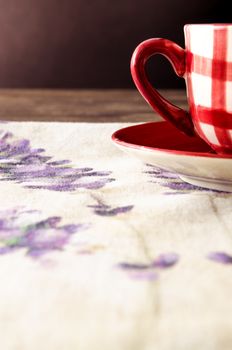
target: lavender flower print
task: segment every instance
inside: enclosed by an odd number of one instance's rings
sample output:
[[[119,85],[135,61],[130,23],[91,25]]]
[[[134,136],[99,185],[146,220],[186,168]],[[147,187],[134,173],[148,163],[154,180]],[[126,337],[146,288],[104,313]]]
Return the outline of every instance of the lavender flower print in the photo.
[[[171,190],[173,190],[171,192],[167,192],[164,194],[177,194],[195,192],[213,192],[220,193],[220,191],[209,189],[204,188],[193,185],[183,181],[179,178],[178,174],[172,173],[149,164],[147,164],[147,169],[145,173],[150,175],[151,181],[151,182],[158,183],[162,186]]]
[[[160,254],[151,264],[154,268],[165,269],[169,268],[175,265],[179,260],[179,258],[178,254],[169,252],[171,253],[168,253]]]
[[[139,263],[133,263],[123,262],[119,264],[118,265],[119,268],[127,273],[130,278],[142,280],[147,280],[152,281],[156,280],[159,276],[159,271],[165,270],[170,268],[177,264],[179,260],[179,255],[175,253],[169,252],[171,253],[165,253],[161,254],[155,259],[151,262],[147,264]]]
[[[214,251],[216,252],[210,252],[207,257],[208,259],[218,263],[229,265],[232,264],[232,255],[230,255],[224,252]]]
[[[88,207],[93,209],[93,210],[96,215],[108,217],[115,216],[129,212],[132,210],[134,206],[132,205],[128,205],[124,206],[114,207],[107,205],[97,198],[92,196],[95,201],[96,199],[97,203],[98,204],[88,205]]]
[[[24,187],[35,189],[45,189],[55,191],[74,191],[80,188],[91,189],[98,189],[115,180],[108,176],[112,173],[109,171],[97,171],[90,167],[78,168],[74,168],[69,160],[60,160],[56,161],[52,159],[52,157],[44,154],[45,150],[41,148],[32,148],[30,145],[30,141],[25,139],[20,140],[16,140],[11,133],[0,131],[0,181],[13,181],[17,183],[23,184]]]
[[[41,220],[41,213],[36,211],[29,211],[17,208],[5,211],[0,211],[0,256],[23,248],[29,256],[37,258],[52,251],[59,251],[64,250],[65,246],[70,242],[72,236],[76,233],[88,228],[90,226],[86,224],[76,224],[60,225],[61,219],[60,217],[49,217]]]

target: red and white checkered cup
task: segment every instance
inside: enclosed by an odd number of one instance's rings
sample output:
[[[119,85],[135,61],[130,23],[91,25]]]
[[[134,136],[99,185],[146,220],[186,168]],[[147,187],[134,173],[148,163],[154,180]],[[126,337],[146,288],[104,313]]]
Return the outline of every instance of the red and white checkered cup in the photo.
[[[218,153],[232,153],[232,23],[230,24],[189,24],[184,26],[185,40],[185,50],[170,40],[159,38],[155,38],[144,41],[135,49],[131,61],[131,71],[133,79],[139,91],[152,108],[168,121],[172,122],[175,126],[188,135],[192,136],[196,133],[203,139]],[[184,78],[186,83],[189,108],[189,113],[171,103],[161,96],[148,80],[145,70],[146,61],[155,54],[160,54],[165,56],[171,63],[177,75]]]

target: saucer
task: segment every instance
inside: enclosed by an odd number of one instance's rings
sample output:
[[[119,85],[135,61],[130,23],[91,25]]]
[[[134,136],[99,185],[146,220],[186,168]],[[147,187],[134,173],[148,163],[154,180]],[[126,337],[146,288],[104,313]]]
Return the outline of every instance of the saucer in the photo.
[[[165,170],[178,174],[182,180],[193,185],[221,191],[232,192],[232,155],[217,155],[202,139],[197,136],[193,137],[189,137],[183,134],[168,122],[162,122],[151,122],[128,127],[117,130],[112,136],[113,142],[123,151],[136,157],[145,163],[153,165]]]

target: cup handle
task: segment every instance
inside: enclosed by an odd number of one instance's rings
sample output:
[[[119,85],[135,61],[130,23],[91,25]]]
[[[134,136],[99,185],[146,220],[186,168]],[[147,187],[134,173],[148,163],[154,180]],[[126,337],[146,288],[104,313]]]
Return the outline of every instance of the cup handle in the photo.
[[[189,113],[171,103],[166,99],[152,86],[147,77],[145,70],[145,64],[150,57],[156,54],[160,54],[166,57],[172,65],[176,74],[180,77],[184,77],[185,71],[185,50],[170,40],[159,38],[154,38],[146,40],[138,45],[133,54],[131,60],[131,71],[132,77],[137,88],[146,101],[150,104],[153,109],[165,119],[169,121],[179,129],[189,136],[195,135],[193,124]]]

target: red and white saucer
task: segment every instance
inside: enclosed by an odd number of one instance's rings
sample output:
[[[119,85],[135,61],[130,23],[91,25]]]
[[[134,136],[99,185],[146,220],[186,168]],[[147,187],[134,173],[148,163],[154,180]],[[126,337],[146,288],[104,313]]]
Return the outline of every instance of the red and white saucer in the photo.
[[[223,191],[232,192],[232,155],[221,155],[214,153],[208,145],[203,140],[198,137],[190,137],[186,136],[168,122],[154,122],[141,124],[120,129],[115,132],[112,136],[113,142],[122,150],[138,158],[145,163],[153,165],[171,172],[177,173],[182,180],[191,184],[202,187]]]

